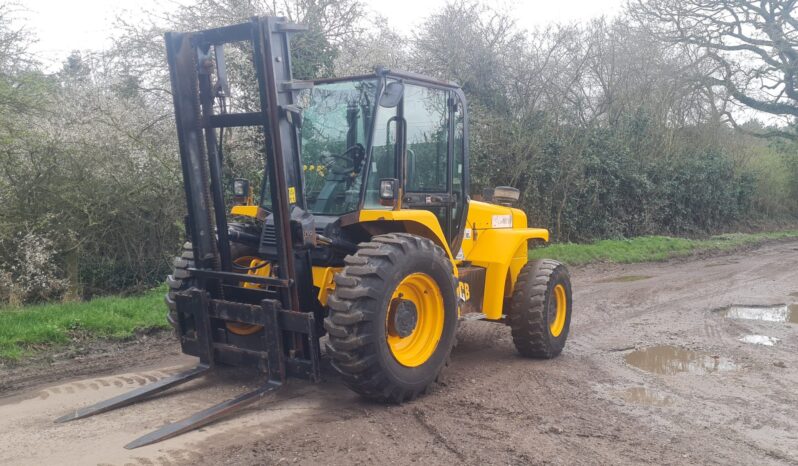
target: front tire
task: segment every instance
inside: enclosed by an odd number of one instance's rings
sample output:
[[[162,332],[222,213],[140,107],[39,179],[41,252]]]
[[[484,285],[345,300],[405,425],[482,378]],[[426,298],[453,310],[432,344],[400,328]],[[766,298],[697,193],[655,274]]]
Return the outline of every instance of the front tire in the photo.
[[[167,277],[166,281],[168,289],[164,299],[168,309],[167,318],[168,322],[176,332],[179,332],[177,316],[177,309],[175,299],[176,294],[189,288],[194,284],[188,269],[194,267],[194,260],[192,242],[185,242],[182,248],[181,255],[176,257],[173,262],[174,268],[173,273]]]
[[[346,385],[362,396],[379,401],[400,403],[416,397],[435,381],[446,364],[455,341],[457,320],[456,281],[451,263],[443,250],[428,239],[405,233],[393,233],[373,237],[371,242],[360,244],[358,252],[345,258],[346,267],[335,277],[336,287],[328,302],[329,314],[324,323],[329,336],[327,351],[331,358],[333,367],[340,373]]]
[[[168,309],[167,316],[167,321],[179,335],[176,300],[176,294],[189,289],[196,284],[196,281],[191,275],[188,269],[195,266],[193,247],[191,241],[186,241],[183,245],[180,256],[175,257],[173,264],[173,273],[167,277],[166,282],[168,290],[164,297],[165,303]],[[253,255],[255,251],[253,247],[238,243],[230,242],[231,256],[234,260],[241,257]]]
[[[512,330],[513,341],[518,351],[522,356],[540,359],[552,359],[562,352],[568,336],[572,311],[572,301],[570,277],[567,268],[557,261],[545,259],[528,262],[521,270],[515,285],[508,314],[508,322]]]

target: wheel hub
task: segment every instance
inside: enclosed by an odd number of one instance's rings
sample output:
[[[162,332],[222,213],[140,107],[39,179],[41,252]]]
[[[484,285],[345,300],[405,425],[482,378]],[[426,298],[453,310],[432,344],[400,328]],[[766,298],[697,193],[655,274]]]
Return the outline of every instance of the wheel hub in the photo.
[[[432,357],[443,334],[445,311],[442,294],[435,280],[425,273],[417,272],[406,276],[399,284],[392,294],[385,316],[386,342],[397,363],[407,367],[420,367]]]
[[[418,321],[418,312],[416,306],[412,301],[403,299],[395,299],[392,303],[392,308],[391,312],[392,318],[390,321],[392,333],[395,333],[398,337],[403,338],[411,335],[415,329]]]

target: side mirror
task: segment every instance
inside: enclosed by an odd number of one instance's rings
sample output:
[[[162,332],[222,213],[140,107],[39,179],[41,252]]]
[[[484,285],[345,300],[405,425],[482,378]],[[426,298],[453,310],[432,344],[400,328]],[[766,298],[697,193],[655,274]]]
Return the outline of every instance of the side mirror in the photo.
[[[403,97],[404,87],[403,83],[395,81],[387,85],[380,98],[379,105],[385,108],[393,108],[397,106]]]

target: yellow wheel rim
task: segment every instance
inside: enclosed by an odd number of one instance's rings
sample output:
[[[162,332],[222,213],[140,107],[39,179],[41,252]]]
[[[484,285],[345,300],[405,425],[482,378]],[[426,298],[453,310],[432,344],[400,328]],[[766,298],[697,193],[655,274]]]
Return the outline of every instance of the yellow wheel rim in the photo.
[[[556,313],[549,325],[550,332],[552,336],[557,337],[562,333],[565,325],[567,313],[567,299],[565,289],[562,284],[559,284],[554,287],[554,296],[556,309]]]
[[[443,298],[437,283],[429,276],[423,273],[414,273],[404,278],[397,287],[393,294],[386,313],[386,340],[393,357],[402,365],[408,367],[416,367],[422,365],[432,356],[443,333],[444,321],[444,309]],[[412,302],[416,311],[416,319],[415,326],[410,333],[403,337],[395,327],[394,323],[396,308],[396,300],[406,300]]]
[[[271,268],[270,264],[262,265],[264,261],[252,256],[243,256],[234,260],[235,264],[242,267],[249,267],[253,270],[247,270],[248,275],[271,276]],[[231,333],[242,336],[247,336],[252,335],[260,331],[263,327],[259,325],[230,322],[225,323],[226,327]],[[260,288],[260,285],[250,282],[244,282],[239,285],[245,288]],[[254,268],[259,266],[261,268]]]

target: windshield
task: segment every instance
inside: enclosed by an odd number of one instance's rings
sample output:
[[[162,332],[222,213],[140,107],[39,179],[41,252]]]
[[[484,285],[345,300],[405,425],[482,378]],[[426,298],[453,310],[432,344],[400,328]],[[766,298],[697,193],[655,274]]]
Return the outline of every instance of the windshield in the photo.
[[[306,197],[309,211],[315,214],[337,215],[356,210],[359,202],[367,140],[370,128],[377,85],[377,79],[360,80],[320,84],[300,94],[298,102],[303,109],[303,119],[300,133]]]

